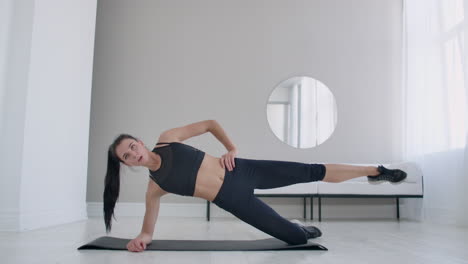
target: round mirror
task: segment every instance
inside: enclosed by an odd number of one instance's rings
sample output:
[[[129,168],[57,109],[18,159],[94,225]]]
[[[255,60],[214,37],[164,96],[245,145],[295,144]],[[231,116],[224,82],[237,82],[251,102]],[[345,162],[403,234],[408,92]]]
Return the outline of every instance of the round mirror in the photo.
[[[283,142],[293,147],[300,148],[309,148],[317,146],[326,141],[332,134],[335,128],[337,121],[337,110],[335,98],[329,89],[322,83],[314,78],[301,76],[302,77],[293,77],[284,81],[277,85],[270,95],[267,104],[267,117],[270,127],[275,135]]]

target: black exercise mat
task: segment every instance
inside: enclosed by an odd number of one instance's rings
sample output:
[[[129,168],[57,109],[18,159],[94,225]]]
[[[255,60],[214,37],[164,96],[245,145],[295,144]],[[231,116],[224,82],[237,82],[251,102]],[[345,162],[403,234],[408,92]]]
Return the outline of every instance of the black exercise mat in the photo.
[[[297,245],[290,245],[280,240],[273,238],[267,238],[269,239],[255,240],[153,240],[151,244],[147,245],[146,250],[184,251],[252,251],[275,250],[329,250],[320,244],[308,242],[307,244]],[[105,236],[96,239],[93,241],[78,248],[78,250],[87,249],[94,249],[123,250],[127,250],[126,246],[131,239],[125,239]]]

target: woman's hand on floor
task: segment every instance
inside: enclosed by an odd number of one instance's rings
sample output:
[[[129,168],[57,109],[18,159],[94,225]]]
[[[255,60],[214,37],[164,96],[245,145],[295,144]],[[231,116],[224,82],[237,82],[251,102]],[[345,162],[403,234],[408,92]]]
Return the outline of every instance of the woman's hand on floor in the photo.
[[[140,252],[145,250],[146,249],[146,245],[148,241],[148,237],[145,236],[140,234],[139,236],[132,240],[127,244],[127,248],[129,251],[136,252]]]
[[[237,150],[235,149],[230,151],[226,154],[222,155],[220,162],[223,169],[226,167],[227,167],[229,171],[232,171],[235,167],[235,163],[234,159],[237,154]]]

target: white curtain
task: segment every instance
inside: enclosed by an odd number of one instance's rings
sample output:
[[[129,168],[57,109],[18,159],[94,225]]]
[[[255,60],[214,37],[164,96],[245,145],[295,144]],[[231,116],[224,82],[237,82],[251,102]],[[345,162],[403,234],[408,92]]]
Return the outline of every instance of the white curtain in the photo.
[[[337,115],[336,110],[336,103],[333,95],[329,89],[324,84],[317,80],[310,78],[302,78],[300,87],[301,101],[300,106],[301,104],[300,133],[300,148],[309,148],[317,146],[326,141],[332,134],[335,128]]]
[[[406,213],[413,217],[436,222],[451,223],[465,226],[468,222],[468,153],[467,149],[468,133],[468,91],[465,79],[467,75],[467,55],[464,49],[464,43],[467,27],[464,19],[468,0],[403,0],[403,83],[402,87],[403,117],[403,156],[405,160],[416,161],[422,168],[424,175],[424,186],[425,196],[423,200],[405,200]]]

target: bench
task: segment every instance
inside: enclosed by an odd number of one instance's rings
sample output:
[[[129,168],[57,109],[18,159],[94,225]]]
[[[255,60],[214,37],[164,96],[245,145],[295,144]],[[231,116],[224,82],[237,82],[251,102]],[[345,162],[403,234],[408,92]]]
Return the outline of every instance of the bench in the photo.
[[[408,173],[406,179],[400,183],[392,183],[388,182],[374,183],[368,182],[367,177],[361,177],[338,183],[319,182],[303,183],[277,188],[260,190],[258,189],[253,190],[256,197],[294,197],[301,198],[303,203],[303,218],[306,219],[306,199],[310,198],[310,219],[313,220],[313,201],[314,197],[318,198],[318,203],[319,221],[322,221],[322,198],[395,198],[396,204],[396,218],[400,218],[399,198],[423,198],[423,175],[419,166],[413,162],[403,162],[392,164],[383,164],[386,168],[393,169],[398,168]],[[207,201],[206,215],[208,222],[210,219],[210,202]],[[378,166],[375,164],[348,164],[350,165],[373,166]]]

